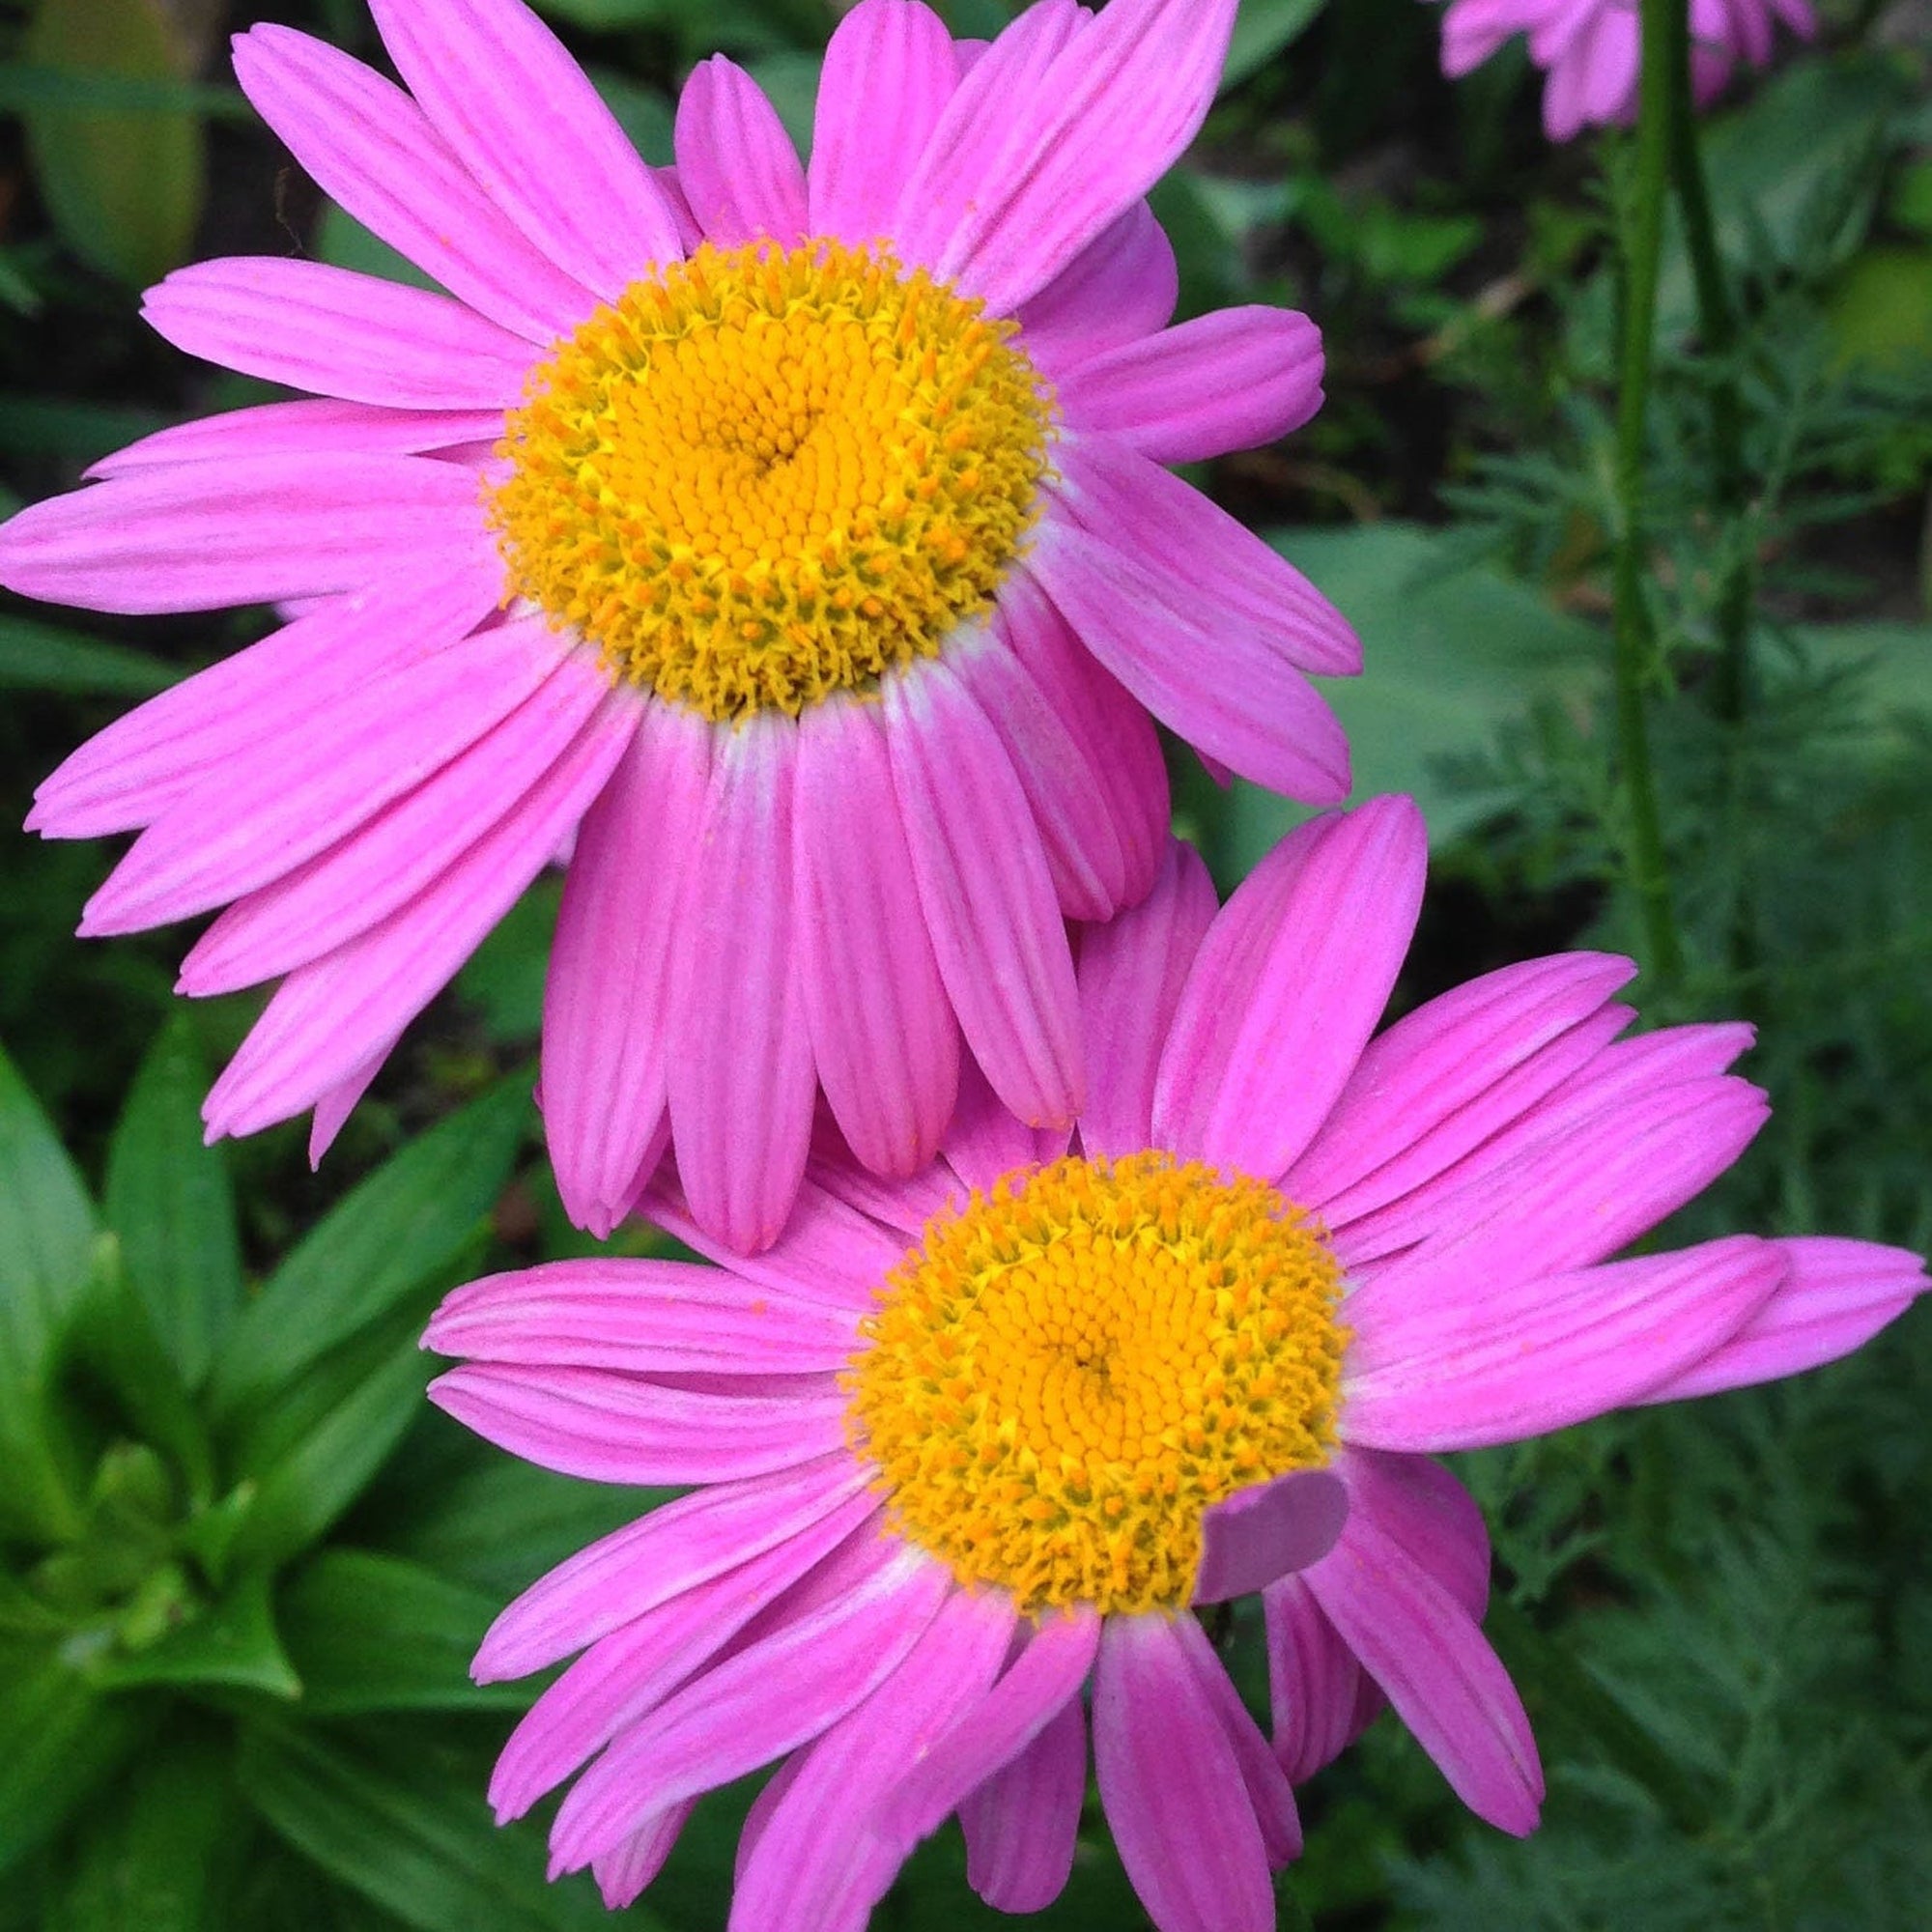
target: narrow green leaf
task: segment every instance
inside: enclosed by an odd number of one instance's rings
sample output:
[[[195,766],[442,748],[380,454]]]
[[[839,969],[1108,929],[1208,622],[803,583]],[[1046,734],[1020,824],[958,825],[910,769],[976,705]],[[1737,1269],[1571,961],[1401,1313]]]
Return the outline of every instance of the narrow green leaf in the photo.
[[[411,1710],[522,1709],[529,1697],[514,1686],[475,1686],[469,1679],[469,1662],[500,1605],[497,1599],[447,1579],[402,1558],[371,1551],[333,1548],[323,1551],[282,1591],[278,1616],[292,1660],[304,1682],[303,1711],[315,1717],[354,1716]]]
[[[206,165],[203,130],[193,112],[102,105],[101,81],[179,85],[167,18],[156,0],[40,0],[21,49],[31,64],[86,90],[66,95],[43,79],[22,111],[37,175],[55,226],[68,245],[92,265],[131,283],[151,282],[188,256],[204,197]]]
[[[49,1435],[48,1392],[58,1347],[91,1277],[96,1227],[94,1209],[70,1160],[31,1093],[0,1050],[0,1464],[8,1473],[0,1488],[0,1529],[52,1540],[73,1532],[78,1520]]]
[[[217,1414],[230,1420],[294,1382],[332,1349],[411,1302],[446,1266],[473,1235],[501,1191],[529,1120],[528,1084],[512,1078],[407,1147],[350,1193],[283,1262],[219,1350],[211,1391]]]
[[[48,107],[130,114],[205,117],[244,122],[256,121],[254,109],[237,87],[105,71],[81,71],[58,66],[11,61],[0,68],[0,112],[22,113]]]
[[[282,1646],[273,1618],[270,1584],[267,1574],[253,1571],[238,1579],[221,1598],[156,1642],[136,1650],[116,1649],[88,1662],[87,1674],[103,1689],[221,1687],[258,1690],[272,1696],[294,1699],[303,1688]]]
[[[1321,11],[1324,0],[1241,0],[1221,84],[1223,92],[1238,84],[1271,61],[1304,32]]]
[[[224,1882],[235,1862],[237,1821],[246,1821],[233,1784],[232,1754],[208,1737],[178,1737],[162,1742],[113,1795],[114,1803],[98,1806],[80,1839],[77,1867],[45,1915],[43,1932],[205,1932],[227,1920],[220,1915]]]
[[[271,1828],[328,1873],[422,1932],[607,1932],[610,1922],[583,1880],[546,1885],[539,1833],[494,1829],[483,1795],[480,1769],[465,1758],[410,1748],[409,1735],[390,1726],[336,1737],[261,1726],[243,1734],[241,1782]],[[627,1915],[626,1925],[644,1929],[658,1922],[641,1907]]]
[[[9,1648],[0,1652],[0,1874],[9,1871],[54,1831],[134,1752],[150,1725],[151,1712],[139,1699],[108,1697],[71,1669],[55,1652]]]
[[[181,674],[174,667],[145,654],[55,626],[9,614],[0,618],[0,688],[108,696],[148,696],[176,682]]]
[[[205,1378],[216,1344],[234,1319],[242,1301],[242,1275],[234,1204],[225,1161],[218,1148],[204,1145],[199,1111],[208,1077],[188,1017],[178,1013],[165,1025],[137,1074],[110,1144],[104,1201],[105,1217],[119,1237],[128,1277],[148,1310],[163,1345],[190,1390]]]

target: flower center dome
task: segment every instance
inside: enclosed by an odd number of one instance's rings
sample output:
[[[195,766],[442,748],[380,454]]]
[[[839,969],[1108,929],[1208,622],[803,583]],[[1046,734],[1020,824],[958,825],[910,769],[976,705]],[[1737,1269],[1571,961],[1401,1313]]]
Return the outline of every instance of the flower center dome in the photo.
[[[534,370],[526,401],[509,415],[499,452],[510,468],[489,497],[512,589],[594,642],[620,675],[721,723],[772,707],[793,715],[833,692],[869,690],[885,671],[937,652],[952,627],[988,605],[1035,515],[1053,417],[1037,370],[1012,340],[1018,328],[882,251],[813,240],[787,250],[766,242],[721,251],[707,243],[600,308]]]
[[[1321,1233],[1268,1185],[1151,1151],[1109,1162],[1071,1157],[1011,1178],[933,1223],[885,1283],[845,1378],[854,1449],[874,1465],[897,1531],[947,1564],[963,1583],[1003,1587],[1028,1611],[1085,1602],[1108,1613],[1179,1607],[1190,1600],[1202,1558],[1202,1513],[1236,1491],[1328,1461],[1346,1333],[1337,1321],[1342,1269]]]

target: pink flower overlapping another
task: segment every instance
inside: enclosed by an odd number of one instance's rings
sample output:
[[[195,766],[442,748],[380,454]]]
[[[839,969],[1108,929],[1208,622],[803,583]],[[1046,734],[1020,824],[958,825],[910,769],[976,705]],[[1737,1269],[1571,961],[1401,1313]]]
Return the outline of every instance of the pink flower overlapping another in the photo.
[[[592,1480],[698,1487],[541,1580],[497,1621],[476,1662],[484,1678],[517,1676],[582,1652],[515,1731],[492,1791],[504,1817],[578,1774],[552,1833],[554,1868],[592,1866],[613,1904],[649,1884],[697,1796],[780,1758],[742,1844],[733,1927],[860,1928],[916,1839],[957,1810],[981,1895],[1016,1912],[1049,1903],[1070,1869],[1091,1742],[1100,1794],[1126,1869],[1161,1932],[1264,1932],[1274,1923],[1269,1875],[1300,1847],[1292,1783],[1322,1766],[1387,1699],[1472,1808],[1509,1833],[1533,1829],[1544,1786],[1522,1704],[1482,1633],[1490,1555],[1479,1511],[1435,1454],[1536,1435],[1622,1406],[1712,1392],[1806,1369],[1859,1347],[1927,1286],[1918,1257],[1856,1240],[1729,1238],[1631,1260],[1610,1260],[1733,1164],[1767,1116],[1764,1094],[1727,1070],[1751,1038],[1742,1025],[1689,1025],[1626,1038],[1628,960],[1578,952],[1506,967],[1430,1002],[1372,1038],[1411,936],[1424,884],[1424,833],[1408,800],[1381,800],[1293,833],[1220,910],[1198,857],[1175,843],[1145,904],[1081,936],[1077,978],[1092,1089],[1074,1131],[1027,1129],[982,1090],[969,1094],[933,1166],[883,1182],[826,1141],[782,1240],[753,1261],[709,1244],[668,1179],[646,1210],[724,1264],[567,1261],[459,1289],[433,1321],[428,1346],[468,1359],[432,1387],[440,1406],[514,1454]],[[1190,1605],[1263,1592],[1275,1704],[1271,1746],[1245,1712]],[[1285,1466],[1243,1468],[1240,1434],[1285,1402],[1306,1407]],[[955,1537],[983,1489],[1002,1500]]]
[[[1160,863],[1169,803],[1154,717],[1225,767],[1317,803],[1347,793],[1347,744],[1305,674],[1359,668],[1350,627],[1283,559],[1163,467],[1273,440],[1320,406],[1321,340],[1304,317],[1257,306],[1174,326],[1176,261],[1142,197],[1196,131],[1215,92],[1235,0],[1041,0],[989,45],[955,41],[919,0],[861,0],[831,39],[809,162],[801,164],[765,96],[728,60],[700,65],[678,103],[675,169],[644,166],[565,49],[519,0],[373,0],[407,93],[322,43],[271,26],[240,37],[236,71],[248,97],[324,190],[449,290],[444,296],[296,259],[216,261],[175,273],[148,296],[151,323],[184,350],[314,395],[169,429],[97,465],[96,481],[0,528],[0,582],[33,595],[118,612],[277,601],[287,627],[109,726],[43,784],[30,823],[59,838],[146,829],[85,913],[84,933],[118,934],[227,907],[186,957],[182,989],[211,995],[279,978],[279,990],[208,1098],[211,1133],[246,1133],[312,1108],[318,1157],[407,1027],[545,866],[575,841],[546,998],[542,1095],[552,1154],[570,1213],[601,1235],[627,1211],[671,1139],[697,1219],[741,1250],[772,1241],[793,1202],[821,1089],[856,1154],[877,1173],[907,1176],[931,1160],[968,1061],[1022,1119],[1069,1122],[1086,1085],[1065,919],[1099,920],[1144,896]],[[890,460],[874,432],[918,417]]]

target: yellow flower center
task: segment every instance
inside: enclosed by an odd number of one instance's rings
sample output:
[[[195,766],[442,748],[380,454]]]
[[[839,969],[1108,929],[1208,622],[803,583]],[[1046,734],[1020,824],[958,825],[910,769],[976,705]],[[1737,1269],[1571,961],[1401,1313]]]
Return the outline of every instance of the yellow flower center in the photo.
[[[845,1378],[853,1447],[874,1464],[897,1531],[949,1565],[963,1583],[1001,1586],[1030,1612],[1081,1602],[1121,1613],[1188,1603],[1202,1559],[1202,1512],[1240,1489],[1328,1461],[1346,1333],[1336,1320],[1342,1269],[1319,1229],[1267,1185],[1150,1151],[1108,1163],[1073,1157],[1009,1179],[957,1212],[939,1215],[885,1283]]]
[[[511,468],[489,497],[512,589],[597,644],[619,674],[720,722],[774,707],[791,714],[836,691],[867,691],[886,670],[936,653],[956,624],[986,607],[1032,522],[1052,427],[1052,408],[1009,322],[995,321],[921,270],[905,275],[888,253],[817,240],[787,250],[766,242],[722,251],[707,244],[602,307],[539,366],[498,449]]]

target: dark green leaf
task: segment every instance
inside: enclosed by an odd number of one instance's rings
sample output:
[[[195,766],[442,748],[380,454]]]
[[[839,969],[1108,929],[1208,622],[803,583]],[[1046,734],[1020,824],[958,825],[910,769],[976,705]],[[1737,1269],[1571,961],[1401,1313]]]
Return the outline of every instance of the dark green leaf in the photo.
[[[55,1652],[0,1649],[0,1874],[11,1870],[130,1757],[148,1729],[151,1712],[139,1699],[107,1696],[81,1678]]]
[[[360,1493],[418,1414],[428,1370],[411,1326],[401,1342],[389,1341],[373,1368],[362,1367],[360,1350],[351,1354],[359,1373],[339,1399],[292,1440],[283,1440],[271,1454],[260,1437],[241,1453],[240,1473],[255,1482],[257,1493],[233,1541],[232,1561],[273,1568],[312,1545]],[[316,1380],[331,1381],[327,1362],[317,1369]]]
[[[512,1078],[410,1145],[350,1193],[306,1237],[272,1275],[218,1353],[211,1391],[218,1412],[228,1418],[267,1401],[340,1344],[402,1308],[436,1279],[473,1236],[500,1192],[529,1120],[528,1084]]]
[[[38,177],[51,215],[65,242],[90,264],[134,284],[152,281],[188,256],[205,191],[205,156],[202,127],[192,111],[101,104],[116,81],[179,85],[167,16],[156,0],[40,0],[22,48],[31,64],[50,72],[22,110]],[[66,92],[49,82],[62,76],[70,83]]]
[[[235,1861],[239,1805],[233,1783],[231,1754],[208,1738],[170,1738],[143,1760],[108,1804],[98,1806],[79,1839],[77,1866],[46,1915],[44,1932],[208,1932],[225,1919],[219,1916],[224,1883]]]
[[[120,1690],[142,1686],[236,1688],[258,1690],[279,1698],[297,1698],[303,1687],[284,1651],[273,1619],[270,1581],[264,1573],[242,1576],[221,1597],[159,1640],[139,1649],[117,1648],[88,1662],[87,1674],[102,1688]]]
[[[148,696],[176,682],[180,674],[174,667],[140,652],[10,613],[0,617],[0,688],[110,696]]]
[[[448,1580],[401,1557],[335,1548],[319,1554],[282,1593],[278,1614],[290,1654],[304,1683],[304,1711],[322,1718],[411,1710],[521,1709],[528,1696],[512,1686],[477,1687],[469,1680],[469,1662],[499,1605],[497,1599]]]
[[[1222,89],[1234,87],[1272,60],[1303,33],[1321,12],[1324,0],[1241,0],[1223,77]]]
[[[178,1013],[164,1027],[137,1075],[110,1145],[104,1201],[105,1216],[119,1238],[128,1276],[184,1380],[192,1390],[206,1375],[215,1347],[242,1306],[242,1277],[234,1205],[225,1162],[218,1148],[204,1145],[198,1109],[209,1079],[187,1016]]]
[[[92,1274],[95,1211],[42,1110],[5,1055],[0,1051],[0,1464],[8,1473],[0,1488],[0,1529],[55,1537],[72,1532],[77,1520],[49,1437],[48,1388],[58,1345]]]
[[[423,1932],[592,1932],[611,1923],[582,1878],[552,1888],[544,1882],[541,1838],[535,1832],[494,1830],[483,1795],[480,1767],[467,1759],[407,1748],[407,1735],[391,1728],[365,1731],[355,1740],[260,1727],[245,1734],[241,1783],[270,1827],[332,1876]],[[641,1929],[657,1921],[641,1907],[625,1923]]]
[[[332,202],[325,207],[318,229],[316,253],[327,264],[400,283],[433,289],[438,286],[426,272]]]

